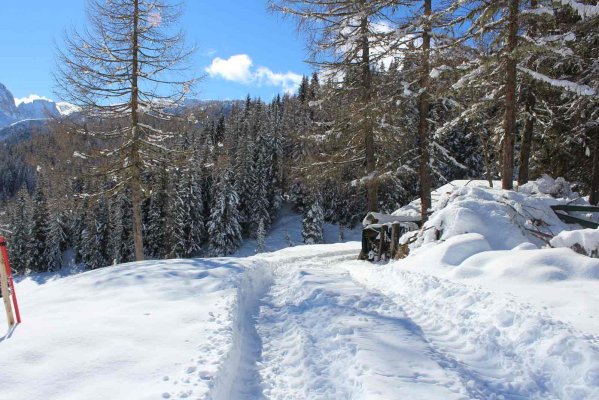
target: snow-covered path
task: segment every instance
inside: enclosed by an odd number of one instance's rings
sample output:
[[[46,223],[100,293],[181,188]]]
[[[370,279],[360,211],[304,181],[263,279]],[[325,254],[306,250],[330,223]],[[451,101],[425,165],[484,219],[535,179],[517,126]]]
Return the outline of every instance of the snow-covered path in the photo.
[[[458,375],[439,364],[439,357],[426,341],[420,328],[408,317],[401,307],[379,292],[366,290],[355,282],[342,265],[355,258],[355,250],[327,253],[311,258],[271,261],[273,278],[270,290],[264,299],[256,322],[257,331],[262,339],[262,357],[259,369],[265,396],[270,399],[429,399],[434,398],[453,399],[470,398]]]
[[[225,377],[212,393],[212,399],[438,399],[592,399],[599,393],[597,337],[579,332],[571,326],[512,296],[393,267],[355,261],[356,243],[320,246],[306,246],[253,257],[253,265],[245,274],[240,296],[243,305],[238,311],[234,354],[244,354],[240,364],[230,363],[240,357],[235,355],[226,362]]]

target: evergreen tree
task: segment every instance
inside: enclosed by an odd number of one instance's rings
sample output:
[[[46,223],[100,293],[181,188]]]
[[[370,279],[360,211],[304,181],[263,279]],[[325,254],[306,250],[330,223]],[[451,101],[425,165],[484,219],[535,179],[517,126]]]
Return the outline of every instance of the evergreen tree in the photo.
[[[303,221],[302,236],[305,244],[320,244],[324,242],[323,231],[324,216],[323,211],[318,200],[316,200],[309,207],[305,209],[303,216]]]
[[[29,247],[30,269],[36,272],[43,272],[51,270],[51,260],[48,258],[49,252],[47,248],[48,242],[48,233],[50,230],[50,219],[44,186],[40,181],[34,195],[32,205],[32,213],[30,237]]]
[[[63,251],[66,249],[67,235],[65,231],[65,224],[62,212],[58,209],[57,205],[53,205],[52,209],[50,213],[50,218],[48,227],[46,248],[45,249],[46,252],[45,257],[48,261],[48,270],[57,270],[62,267],[63,255]]]
[[[215,189],[215,198],[211,208],[211,213],[208,225],[208,237],[211,256],[225,256],[231,254],[240,246],[242,238],[241,227],[239,222],[240,218],[238,208],[239,201],[237,193],[231,181],[231,172],[226,168],[217,178]]]
[[[261,253],[265,251],[265,241],[266,231],[265,226],[263,220],[260,220],[258,224],[256,235],[257,240],[256,249],[256,253]]]
[[[14,269],[20,273],[25,273],[30,266],[30,252],[29,252],[31,217],[31,199],[26,189],[22,188],[17,192],[17,194],[11,214],[10,224],[12,232],[9,239],[11,263]]]

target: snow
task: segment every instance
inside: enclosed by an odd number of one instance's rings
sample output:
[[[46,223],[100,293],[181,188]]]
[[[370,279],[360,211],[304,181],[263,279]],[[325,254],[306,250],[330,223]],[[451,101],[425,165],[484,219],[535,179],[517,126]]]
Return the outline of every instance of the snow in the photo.
[[[546,181],[522,187],[520,192],[502,190],[485,187],[485,181],[478,181],[468,185],[463,185],[459,182],[452,183],[452,187],[444,186],[433,193],[433,206],[436,211],[424,225],[424,230],[418,234],[418,238],[412,247],[417,248],[428,243],[443,241],[455,236],[468,233],[477,233],[483,236],[493,250],[509,250],[523,243],[532,243],[540,247],[546,244],[545,239],[565,230],[570,230],[569,226],[561,221],[549,206],[553,205],[571,203],[571,198],[555,198],[549,194],[541,193],[534,195],[528,194],[532,191],[566,190],[557,183],[553,186],[545,188]],[[411,204],[393,213],[396,214],[414,212],[414,204]],[[401,238],[403,243],[415,234],[409,234]]]
[[[61,116],[67,116],[72,114],[81,110],[80,107],[79,107],[67,102],[56,102],[56,107]]]
[[[45,102],[52,102],[52,100],[48,98],[34,94],[32,94],[28,96],[23,98],[15,98],[14,101],[16,106],[18,106],[22,104],[30,104],[34,102],[34,101],[38,101],[41,100]]]
[[[528,74],[532,77],[536,79],[550,84],[551,86],[563,88],[578,95],[583,96],[597,96],[597,91],[593,88],[587,85],[579,84],[568,80],[560,79],[555,79],[548,76],[524,67],[519,66],[518,68],[519,70]]]
[[[572,0],[557,0],[563,5],[568,5],[574,9],[582,18],[591,18],[599,16],[599,5],[590,5],[584,4],[578,1]]]
[[[597,243],[595,230],[576,230],[558,220],[548,207],[577,199],[566,182],[545,177],[514,192],[488,188],[483,181],[456,181],[434,191],[433,213],[407,258],[380,265],[357,260],[360,242],[300,246],[301,218],[286,206],[265,241],[268,252],[254,255],[255,243],[247,242],[233,258],[151,261],[121,265],[73,275],[34,275],[16,283],[24,322],[0,338],[0,398],[25,399],[223,399],[554,399],[575,400],[599,398],[599,261],[566,248],[574,241],[590,246]],[[551,248],[524,228],[529,221],[542,219],[537,232],[553,232],[566,247]],[[324,238],[334,242],[338,228],[327,224]],[[397,213],[408,213],[418,208],[414,202]],[[1,313],[0,326],[7,325]]]
[[[157,398],[164,393],[180,394],[193,389],[195,393],[206,393],[219,368],[220,356],[232,339],[230,330],[231,310],[238,288],[235,281],[243,269],[230,260],[136,262],[49,281],[28,278],[17,285],[23,322],[0,340],[2,363],[0,370],[0,398],[11,399],[131,399],[133,387],[136,399]],[[7,326],[2,314],[0,326]]]
[[[271,252],[293,246],[300,246],[303,244],[302,233],[302,216],[294,212],[290,203],[284,203],[277,218],[269,230],[269,232],[265,239],[265,252]],[[342,241],[357,241],[361,240],[361,227],[340,230],[340,226],[332,224],[325,223],[323,227],[324,239],[325,243],[336,243]],[[253,239],[243,241],[242,246],[232,255],[236,257],[244,257],[256,254],[257,241]],[[344,238],[340,241],[340,233]]]
[[[585,254],[589,256],[595,256],[599,255],[599,229],[582,229],[584,230],[568,231],[564,231],[551,239],[550,244],[553,247],[563,247],[572,248],[578,245]]]

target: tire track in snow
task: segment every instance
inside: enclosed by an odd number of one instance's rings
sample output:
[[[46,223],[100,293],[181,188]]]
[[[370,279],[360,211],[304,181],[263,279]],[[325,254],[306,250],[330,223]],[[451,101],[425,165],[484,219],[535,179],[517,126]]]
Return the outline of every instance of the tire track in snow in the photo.
[[[594,340],[578,333],[569,326],[507,296],[499,296],[476,288],[389,266],[365,265],[361,263],[350,263],[345,266],[355,280],[370,290],[379,290],[403,308],[407,314],[423,329],[434,355],[445,368],[455,371],[472,393],[487,399],[504,399],[509,400],[532,399],[595,399],[599,391],[599,360],[597,356],[599,350]]]
[[[364,399],[393,399],[397,398],[426,399],[434,398],[463,399],[475,397],[462,385],[460,377],[454,372],[445,370],[438,362],[427,342],[423,339],[421,330],[405,314],[402,309],[381,293],[367,290],[353,281],[347,272],[335,265],[355,259],[355,251],[332,254],[322,254],[317,257],[270,259],[274,280],[270,290],[263,302],[257,324],[257,329],[263,341],[262,358],[260,369],[265,396],[270,399],[324,399],[341,398]]]

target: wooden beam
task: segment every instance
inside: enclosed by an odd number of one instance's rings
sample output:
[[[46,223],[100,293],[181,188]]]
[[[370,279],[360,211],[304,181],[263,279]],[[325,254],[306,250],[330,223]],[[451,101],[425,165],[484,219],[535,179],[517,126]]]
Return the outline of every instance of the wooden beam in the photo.
[[[599,212],[599,208],[598,206],[594,206],[572,205],[554,205],[550,207],[555,211],[559,211],[582,212]]]
[[[556,213],[557,216],[563,221],[567,223],[574,224],[578,224],[586,228],[596,229],[599,227],[599,223],[576,217],[566,214]]]
[[[387,226],[382,224],[379,236],[380,237],[378,253],[379,260],[381,260],[384,252],[384,247],[387,230]]]

